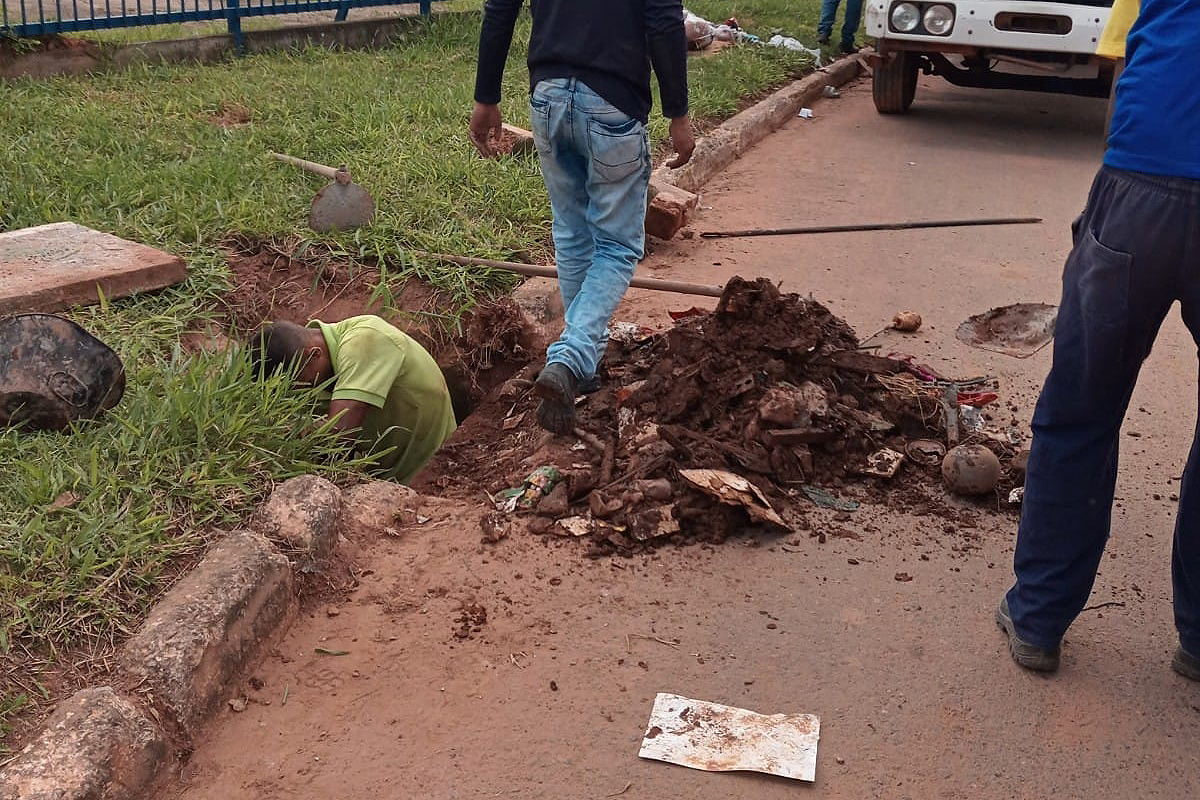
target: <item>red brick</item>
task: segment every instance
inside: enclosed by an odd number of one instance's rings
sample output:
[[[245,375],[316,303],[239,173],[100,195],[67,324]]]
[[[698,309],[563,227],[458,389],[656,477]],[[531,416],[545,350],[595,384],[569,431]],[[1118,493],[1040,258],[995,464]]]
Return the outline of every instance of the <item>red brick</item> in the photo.
[[[652,179],[651,186],[652,199],[648,207],[645,222],[645,229],[647,233],[659,239],[668,240],[674,237],[683,226],[687,224],[691,214],[698,205],[698,196],[672,185]]]

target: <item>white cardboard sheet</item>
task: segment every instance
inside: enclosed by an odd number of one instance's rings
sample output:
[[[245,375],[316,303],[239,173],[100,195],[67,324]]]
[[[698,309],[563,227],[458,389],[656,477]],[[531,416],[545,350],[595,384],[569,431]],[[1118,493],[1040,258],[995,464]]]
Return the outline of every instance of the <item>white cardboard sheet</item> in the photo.
[[[691,699],[672,694],[659,693],[656,698],[639,756],[708,771],[753,771],[810,782],[814,780],[820,721],[817,716],[808,714],[779,714],[765,715],[739,708]]]

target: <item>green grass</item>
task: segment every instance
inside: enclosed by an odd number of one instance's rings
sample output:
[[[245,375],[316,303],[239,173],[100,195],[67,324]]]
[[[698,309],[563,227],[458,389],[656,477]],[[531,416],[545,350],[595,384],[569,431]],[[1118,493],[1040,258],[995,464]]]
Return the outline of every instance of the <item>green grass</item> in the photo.
[[[90,77],[0,84],[0,231],[68,219],[177,253],[189,261],[190,277],[182,287],[77,312],[77,319],[118,349],[129,371],[129,388],[122,404],[100,422],[82,425],[70,434],[0,434],[0,729],[20,706],[43,695],[40,677],[60,659],[101,652],[131,629],[182,559],[196,553],[215,530],[235,524],[279,478],[313,470],[344,476],[357,468],[327,435],[297,436],[298,426],[313,413],[313,397],[288,391],[278,380],[262,385],[245,380],[236,356],[187,356],[178,350],[179,335],[206,313],[229,280],[219,245],[234,233],[307,243],[384,267],[393,284],[416,275],[444,291],[452,319],[481,297],[512,285],[507,273],[453,268],[404,257],[409,248],[495,257],[523,251],[548,260],[550,212],[535,160],[479,160],[465,135],[474,81],[478,17],[453,15],[424,23],[395,48],[372,52],[307,51],[256,56],[213,66],[143,67]],[[805,57],[773,48],[741,47],[689,62],[694,117],[710,123],[735,112],[743,101],[808,69]],[[332,164],[345,162],[377,199],[376,223],[353,233],[317,237],[305,228],[306,207],[324,180],[269,160],[272,149]],[[812,41],[817,2],[689,3],[712,20],[735,14],[747,29],[767,37],[776,29]],[[527,119],[524,18],[506,73],[503,113],[519,125]],[[225,130],[209,118],[229,103],[250,109],[250,124]],[[73,505],[52,510],[53,501],[68,491],[78,496]],[[650,131],[662,143],[667,123],[655,115]]]

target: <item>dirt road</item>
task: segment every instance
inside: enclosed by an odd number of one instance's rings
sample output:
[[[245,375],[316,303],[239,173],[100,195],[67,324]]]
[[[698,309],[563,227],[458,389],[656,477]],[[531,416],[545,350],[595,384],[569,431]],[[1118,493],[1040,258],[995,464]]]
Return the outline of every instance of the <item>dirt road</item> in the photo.
[[[1091,602],[1122,604],[1086,612],[1067,637],[1062,671],[1048,680],[1013,666],[991,615],[1009,581],[1015,517],[980,513],[968,506],[952,521],[867,508],[839,520],[814,510],[813,531],[836,525],[862,537],[819,540],[803,535],[773,542],[661,550],[655,556],[588,561],[572,543],[518,537],[482,547],[470,513],[431,502],[428,522],[369,545],[361,586],[335,610],[315,606],[240,691],[261,702],[216,721],[169,796],[183,798],[340,798],[793,797],[797,791],[825,798],[1191,797],[1200,788],[1200,687],[1174,675],[1166,663],[1176,642],[1170,615],[1168,570],[1173,501],[1195,413],[1195,349],[1174,316],[1149,362],[1129,415],[1112,542]],[[663,244],[644,267],[658,276],[717,283],[735,274],[774,276],[791,291],[810,292],[866,335],[883,326],[897,309],[912,307],[926,316],[919,335],[884,334],[879,341],[956,375],[995,374],[1024,425],[1050,353],[1020,360],[968,348],[954,338],[954,328],[969,315],[1013,301],[1056,302],[1069,222],[1081,207],[1099,156],[1104,104],[1049,96],[963,92],[924,82],[911,118],[876,117],[866,84],[817,106],[815,119],[794,121],[707,187],[695,229],[949,217],[1039,215],[1041,226]],[[747,774],[712,774],[641,760],[636,756],[654,695],[661,690],[769,712],[810,712],[822,720],[817,780],[811,791],[788,781]],[[633,292],[623,317],[664,326],[664,309],[690,305],[690,299]],[[463,606],[486,608],[486,623],[462,625]],[[350,651],[342,657],[315,654],[316,647]]]

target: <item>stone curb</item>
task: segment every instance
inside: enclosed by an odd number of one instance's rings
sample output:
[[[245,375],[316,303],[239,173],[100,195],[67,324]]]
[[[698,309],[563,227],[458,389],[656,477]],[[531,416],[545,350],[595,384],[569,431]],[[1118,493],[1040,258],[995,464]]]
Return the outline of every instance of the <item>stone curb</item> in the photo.
[[[280,484],[251,519],[257,531],[237,530],[216,543],[201,561],[156,604],[137,633],[120,650],[113,687],[87,688],[62,701],[34,739],[0,770],[0,800],[140,800],[151,797],[181,755],[187,753],[206,720],[220,708],[230,682],[252,664],[289,626],[297,611],[296,574],[332,552],[341,528],[388,517],[379,507],[404,500],[411,505],[416,493],[396,485],[351,490],[353,509],[343,503],[342,491],[324,479],[303,475]],[[273,545],[266,535],[277,536],[294,562]]]
[[[72,39],[64,46],[12,57],[0,53],[0,81],[25,77],[40,78],[67,75],[77,75],[125,69],[140,64],[218,63],[236,52],[235,38],[228,34],[213,35],[121,45],[117,45]],[[313,46],[331,48],[364,49],[381,48],[400,40],[424,22],[419,14],[337,22],[286,26],[274,29],[244,32],[244,52],[251,54]],[[475,12],[435,11],[434,16],[470,14]]]
[[[23,750],[14,761],[0,772],[0,797],[4,800],[98,798],[124,798],[137,796],[143,788],[151,785],[168,756],[167,740],[157,723],[128,698],[108,686],[80,691],[61,703],[47,722],[39,738]]]
[[[788,85],[723,123],[698,142],[691,160],[681,168],[673,170],[663,166],[655,170],[653,177],[662,183],[671,184],[687,192],[698,193],[700,188],[765,137],[796,116],[801,108],[810,105],[821,95],[826,85],[840,86],[860,75],[862,55],[841,58],[829,66]]]
[[[174,737],[187,741],[194,738],[204,720],[218,708],[227,683],[257,654],[262,641],[289,622],[297,607],[291,563],[263,536],[249,531],[235,531],[214,546],[195,570],[191,571],[156,605],[138,633],[123,646],[118,662],[121,673],[129,679],[131,691],[145,698]]]

